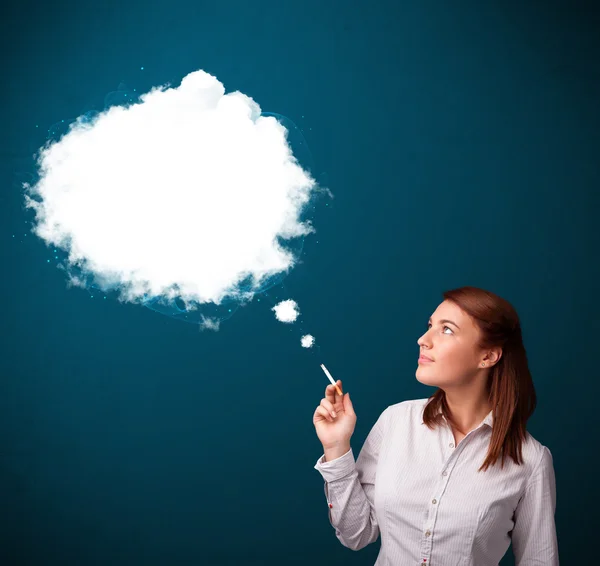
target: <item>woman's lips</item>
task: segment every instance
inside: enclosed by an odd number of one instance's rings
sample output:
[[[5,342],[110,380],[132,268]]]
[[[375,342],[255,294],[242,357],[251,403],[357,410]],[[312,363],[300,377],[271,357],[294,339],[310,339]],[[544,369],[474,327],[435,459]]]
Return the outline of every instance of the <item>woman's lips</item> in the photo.
[[[429,358],[419,357],[418,359],[418,363],[433,363],[433,360],[427,359]]]

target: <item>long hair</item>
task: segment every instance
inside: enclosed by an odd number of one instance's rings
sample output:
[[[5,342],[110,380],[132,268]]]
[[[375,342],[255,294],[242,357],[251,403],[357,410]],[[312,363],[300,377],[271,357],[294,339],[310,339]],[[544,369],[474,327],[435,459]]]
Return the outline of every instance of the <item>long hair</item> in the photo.
[[[491,292],[471,286],[467,286],[443,292],[444,299],[452,302],[470,316],[481,332],[481,339],[478,346],[482,348],[502,347],[502,354],[499,361],[490,369],[486,386],[489,401],[492,407],[493,422],[492,433],[486,458],[478,471],[487,470],[490,465],[494,465],[501,454],[501,467],[504,467],[505,457],[511,457],[518,466],[522,463],[522,444],[526,438],[526,423],[535,410],[537,400],[524,346],[519,318],[513,306],[506,300]],[[443,418],[452,423],[444,391],[439,388],[429,399],[424,409],[423,421],[431,429],[442,424]]]

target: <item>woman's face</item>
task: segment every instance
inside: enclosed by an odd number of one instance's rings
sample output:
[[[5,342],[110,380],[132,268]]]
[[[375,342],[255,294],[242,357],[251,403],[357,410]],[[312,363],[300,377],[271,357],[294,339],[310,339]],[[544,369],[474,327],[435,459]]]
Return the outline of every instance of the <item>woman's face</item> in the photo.
[[[456,305],[449,301],[443,301],[432,315],[426,332],[418,340],[421,356],[430,357],[433,361],[419,360],[416,372],[416,378],[423,384],[442,388],[462,385],[469,381],[481,367],[483,352],[478,346],[480,331],[469,316]]]

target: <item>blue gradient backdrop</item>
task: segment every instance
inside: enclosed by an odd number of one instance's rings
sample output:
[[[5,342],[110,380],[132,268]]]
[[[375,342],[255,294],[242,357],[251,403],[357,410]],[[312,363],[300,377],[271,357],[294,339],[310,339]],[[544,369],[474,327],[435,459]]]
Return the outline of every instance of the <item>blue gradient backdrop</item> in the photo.
[[[359,419],[352,442],[356,454],[385,406],[435,392],[415,380],[418,339],[445,289],[468,284],[487,288],[509,299],[519,311],[539,403],[528,429],[553,452],[557,481],[557,524],[562,565],[593,561],[593,514],[598,502],[591,451],[598,439],[598,239],[600,119],[599,18],[591,3],[327,1],[189,2],[33,2],[3,3],[0,14],[1,105],[0,170],[0,228],[2,319],[0,349],[0,563],[8,565],[373,565],[380,541],[357,553],[340,546],[330,525],[321,476],[312,467],[322,452],[311,419],[328,383],[318,364],[323,362],[351,393]],[[303,128],[319,172],[325,173],[335,199],[315,212],[316,234],[306,239],[302,263],[288,276],[278,298],[293,298],[301,305],[301,329],[314,335],[321,349],[309,351],[299,346],[300,328],[278,323],[263,300],[240,310],[214,334],[145,309],[68,288],[43,243],[29,232],[33,215],[24,210],[18,175],[33,168],[32,156],[53,124],[102,107],[104,96],[123,82],[137,92],[180,79],[197,68],[213,73],[229,91],[239,90],[257,100],[263,111],[284,114]],[[510,550],[501,564],[513,564]]]

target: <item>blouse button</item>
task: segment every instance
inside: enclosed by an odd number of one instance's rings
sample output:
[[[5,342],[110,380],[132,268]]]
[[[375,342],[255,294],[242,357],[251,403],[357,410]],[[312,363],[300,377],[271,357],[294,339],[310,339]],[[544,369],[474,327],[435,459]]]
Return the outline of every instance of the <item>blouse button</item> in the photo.
[[[451,443],[449,444],[450,448],[454,448],[454,443]]]
[[[431,534],[429,530],[428,529],[425,533],[425,537],[426,535],[427,537],[431,535],[429,534]]]
[[[432,501],[433,504],[436,504],[437,502],[438,501],[434,498]]]
[[[447,472],[445,471],[443,472],[442,473],[443,476],[447,476]]]

